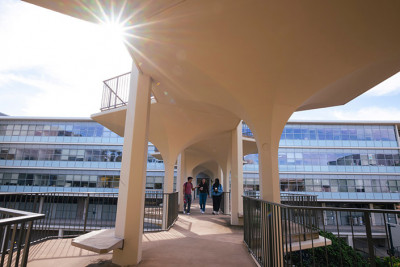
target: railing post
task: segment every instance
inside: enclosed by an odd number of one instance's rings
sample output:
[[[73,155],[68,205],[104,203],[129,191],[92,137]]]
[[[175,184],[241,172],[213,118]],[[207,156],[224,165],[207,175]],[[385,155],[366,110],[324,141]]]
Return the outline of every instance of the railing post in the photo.
[[[38,213],[42,213],[43,209],[44,201],[44,196],[41,196],[40,199]]]
[[[115,95],[118,96],[118,90],[119,78],[120,78],[119,76],[116,80],[116,82]],[[114,106],[116,109],[117,105],[117,97],[115,97]]]
[[[374,267],[376,266],[374,249],[372,236],[371,227],[370,217],[370,213],[369,211],[365,211],[364,214],[365,224],[367,237],[368,247],[369,252],[370,266]]]
[[[112,91],[111,90],[107,90],[109,91],[109,102],[108,100],[109,104],[108,102],[108,107],[111,107],[111,103],[112,99],[111,101],[112,95]],[[104,83],[106,87],[107,89],[108,87],[108,86],[104,81]]]
[[[58,232],[58,238],[61,239],[64,237],[64,229],[59,229]]]
[[[168,193],[163,193],[163,209],[162,226],[162,230],[167,230],[168,226],[168,204],[169,206],[168,199]]]
[[[87,223],[88,213],[89,197],[90,196],[88,193],[86,200],[85,198],[84,213],[84,227],[83,231],[86,232]]]

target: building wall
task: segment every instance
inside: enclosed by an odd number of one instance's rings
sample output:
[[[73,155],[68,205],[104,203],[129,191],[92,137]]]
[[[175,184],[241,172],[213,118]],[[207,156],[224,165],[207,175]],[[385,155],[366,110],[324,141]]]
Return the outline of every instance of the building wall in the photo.
[[[119,185],[123,138],[117,135],[101,125],[88,119],[25,118],[5,117],[0,119],[0,191],[13,192],[19,191],[32,192],[60,191],[73,192],[95,191],[100,192],[117,192]],[[164,164],[150,155],[156,149],[150,144],[149,149],[148,170],[149,168],[147,189],[162,188]]]
[[[319,200],[334,201],[350,200],[364,202],[375,201],[400,202],[400,158],[398,137],[396,123],[343,123],[339,124],[323,123],[290,123],[286,125],[281,137],[279,155],[279,163],[281,182],[281,190],[287,192],[305,192],[319,195]],[[27,191],[31,192],[58,191],[84,191],[117,192],[119,184],[119,172],[121,164],[123,139],[106,128],[89,119],[1,117],[0,122],[0,191]],[[151,156],[157,149],[149,143],[146,189],[162,189],[164,170],[163,162]],[[258,155],[246,155],[244,169],[244,185],[246,190],[258,190]],[[250,129],[243,123],[243,135],[252,136]]]
[[[281,191],[290,192],[304,192],[317,194],[320,200],[330,200],[387,201],[391,202],[400,201],[400,160],[398,136],[396,124],[368,124],[352,123],[332,124],[288,123],[284,129],[281,137],[279,153],[279,164],[281,187]],[[245,175],[245,187],[258,189],[258,155],[249,155],[244,158],[247,163],[244,167]],[[250,129],[245,125],[242,133],[248,136],[252,135]]]

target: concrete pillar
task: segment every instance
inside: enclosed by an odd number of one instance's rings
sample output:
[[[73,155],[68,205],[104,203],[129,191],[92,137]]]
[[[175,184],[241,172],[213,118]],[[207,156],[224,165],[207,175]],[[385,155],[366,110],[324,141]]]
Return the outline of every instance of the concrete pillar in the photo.
[[[168,160],[164,160],[164,166],[165,170],[164,175],[164,187],[163,189],[164,193],[172,193],[173,191],[174,170],[174,163],[170,163],[173,161]],[[167,195],[163,195],[163,214],[162,229],[166,230],[167,229],[168,209],[168,200],[167,202],[168,197]]]
[[[193,187],[196,187],[197,185],[197,178],[192,175],[193,179],[192,184],[193,182]],[[196,198],[196,188],[193,192],[192,190],[192,200],[195,200]]]
[[[348,235],[347,238],[348,245],[353,248],[354,248],[353,239],[351,235]]]
[[[102,218],[102,213],[103,205],[96,205],[96,210],[95,219],[97,220],[101,220]]]
[[[323,224],[326,225],[327,225],[328,219],[327,218],[326,211],[323,211]],[[322,203],[321,205],[322,207],[326,207],[326,203]]]
[[[225,187],[224,186],[225,178],[223,174],[223,171],[220,165],[218,165],[217,174],[216,172],[216,177],[219,177],[221,185],[223,186],[223,190],[226,191]]]
[[[173,161],[165,161],[164,159],[164,165],[165,169],[164,176],[164,193],[172,193],[173,191],[174,173],[174,163],[170,163]]]
[[[371,224],[372,226],[376,225],[376,215],[378,214],[374,213],[370,213],[371,215]],[[374,209],[374,205],[373,203],[369,203],[369,209]],[[382,219],[383,221],[383,216]],[[379,215],[381,215],[380,213]]]
[[[243,202],[242,198],[243,192],[243,157],[242,134],[242,123],[240,122],[236,128],[232,132],[232,138],[231,161],[231,222],[232,225],[243,225],[243,220],[241,220],[243,213]]]
[[[177,176],[176,189],[178,192],[178,210],[182,212],[183,212],[183,194],[182,190],[183,184],[185,180],[186,174],[185,169],[186,171],[185,160],[185,152],[183,151],[178,157],[178,169]]]
[[[42,213],[44,204],[44,197],[42,197],[44,196],[40,197],[40,199],[38,213]]]
[[[132,71],[129,98],[128,106],[126,115],[123,150],[123,157],[121,165],[121,170],[119,192],[115,230],[115,236],[124,239],[124,245],[123,249],[116,249],[113,253],[113,263],[123,266],[134,265],[138,264],[141,260],[142,252],[142,242],[145,192],[148,140],[148,132],[150,108],[150,99],[151,77],[138,72],[134,65]]]
[[[259,168],[260,190],[260,195],[261,199],[266,200],[271,202],[280,203],[280,187],[279,180],[278,157],[278,153],[279,141],[273,144],[270,142],[262,142],[261,147],[259,146],[258,152],[259,160]]]
[[[223,186],[224,192],[230,192],[230,185],[229,181],[230,177],[230,171],[229,166],[227,163],[223,171]],[[229,214],[231,213],[230,208],[230,201],[229,194],[225,194],[224,203],[223,202],[225,209],[225,214]]]
[[[278,156],[279,142],[282,131],[291,112],[289,106],[288,108],[273,105],[269,107],[273,115],[271,118],[259,118],[253,126],[258,149],[259,163],[260,197],[262,199],[271,202],[280,203],[280,186],[279,179]],[[279,262],[283,262],[283,257],[281,251],[283,244],[281,241],[282,234],[281,213],[278,208],[274,216],[266,217],[266,224],[272,223],[274,220],[277,222],[269,241],[267,241],[264,252],[271,259],[269,265],[274,266]]]

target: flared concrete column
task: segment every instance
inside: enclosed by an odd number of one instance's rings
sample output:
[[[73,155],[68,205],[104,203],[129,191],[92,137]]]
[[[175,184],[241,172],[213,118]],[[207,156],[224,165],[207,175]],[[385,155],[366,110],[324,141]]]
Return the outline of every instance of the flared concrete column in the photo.
[[[151,77],[139,73],[134,65],[132,71],[128,106],[127,110],[125,126],[123,152],[123,157],[121,165],[121,171],[118,202],[115,230],[115,235],[124,239],[124,245],[123,249],[116,249],[113,253],[113,263],[123,266],[133,265],[137,264],[141,261],[142,251],[143,218],[144,214],[144,203],[147,160],[148,138],[148,131],[150,108],[150,99]]]
[[[164,161],[164,166],[165,170],[164,175],[164,193],[172,193],[173,191],[174,173],[174,169],[175,163],[170,163],[173,161],[171,161],[167,160],[169,161]]]
[[[230,177],[230,169],[228,164],[224,167],[223,172],[223,187],[225,192],[229,192],[230,190],[230,185],[229,181]],[[225,194],[224,203],[223,202],[225,209],[225,213],[228,214],[231,212],[230,209],[230,201],[229,194]]]
[[[236,128],[232,132],[231,166],[231,225],[243,225],[243,220],[241,218],[243,214],[243,202],[242,198],[243,192],[243,157],[242,134],[242,122],[240,122]]]
[[[280,203],[280,186],[279,179],[278,156],[278,151],[279,143],[271,145],[271,143],[265,142],[258,151],[259,163],[260,194],[261,199],[277,203]]]
[[[174,171],[174,165],[173,161],[169,160],[164,160],[164,181],[163,192],[166,193],[172,193],[173,191]],[[166,230],[167,228],[168,210],[168,206],[167,195],[163,195],[163,214],[162,229]]]
[[[183,196],[182,187],[186,177],[186,168],[185,163],[186,161],[185,156],[185,152],[183,151],[178,157],[177,163],[178,167],[177,176],[176,190],[178,191],[178,201],[179,211],[183,212]]]
[[[217,173],[216,174],[216,178],[217,176],[220,180],[221,185],[223,186],[223,190],[225,191],[224,183],[225,179],[224,174],[223,176],[223,171],[220,165],[218,165]]]

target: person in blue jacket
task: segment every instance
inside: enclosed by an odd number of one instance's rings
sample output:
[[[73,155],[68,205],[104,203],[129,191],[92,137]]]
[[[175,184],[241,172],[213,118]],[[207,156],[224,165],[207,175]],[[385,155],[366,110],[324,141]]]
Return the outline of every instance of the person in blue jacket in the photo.
[[[212,186],[211,193],[213,201],[213,210],[212,214],[219,214],[220,205],[223,191],[222,185],[220,183],[218,178],[216,178],[214,183]]]

